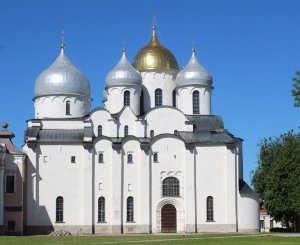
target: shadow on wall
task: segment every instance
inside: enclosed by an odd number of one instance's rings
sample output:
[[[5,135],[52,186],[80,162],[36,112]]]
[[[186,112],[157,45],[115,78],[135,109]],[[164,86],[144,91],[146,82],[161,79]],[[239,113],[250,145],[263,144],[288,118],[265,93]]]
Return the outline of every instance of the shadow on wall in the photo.
[[[5,175],[8,176],[12,175],[15,178],[14,183],[15,183],[14,187],[14,191],[10,192],[5,191],[4,200],[4,213],[5,235],[23,235],[23,214],[24,210],[23,203],[23,178],[21,173],[22,169],[22,164],[20,170],[19,166],[12,161],[14,161],[13,157],[10,154],[5,167]]]
[[[28,157],[27,159],[26,166],[26,174],[25,172],[26,180],[24,190],[26,194],[24,200],[24,209],[25,213],[24,218],[24,234],[29,235],[36,235],[38,234],[45,235],[49,234],[54,231],[54,228],[47,210],[45,206],[41,206],[39,203],[39,187],[42,180],[41,176],[39,174],[39,161],[41,153],[39,148],[35,148],[36,161],[36,165],[35,167]]]

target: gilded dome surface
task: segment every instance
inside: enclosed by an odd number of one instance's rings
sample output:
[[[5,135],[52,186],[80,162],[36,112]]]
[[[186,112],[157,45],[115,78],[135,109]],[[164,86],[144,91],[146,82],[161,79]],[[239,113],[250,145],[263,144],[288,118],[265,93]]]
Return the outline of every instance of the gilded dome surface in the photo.
[[[195,49],[193,48],[192,52],[192,56],[189,61],[185,68],[178,73],[176,79],[176,84],[177,86],[198,85],[202,85],[211,86],[212,84],[212,77],[209,73],[198,61],[195,54]]]
[[[141,85],[142,83],[142,78],[140,73],[131,65],[126,56],[126,51],[127,50],[123,49],[123,54],[121,58],[117,64],[107,75],[105,79],[107,87],[112,86],[124,85],[122,86],[130,85]]]
[[[175,57],[168,49],[161,45],[159,41],[156,36],[156,29],[154,26],[152,29],[152,37],[148,45],[139,50],[133,61],[133,66],[138,70],[142,72],[143,71],[162,70],[173,70],[178,71],[178,65],[177,61]]]
[[[52,65],[51,65],[44,71],[40,74],[36,80],[34,89],[35,91],[35,97],[47,95],[66,95],[70,94],[73,95],[77,95],[90,96],[90,85],[88,80],[82,72],[73,65],[66,55],[63,46],[59,55]]]

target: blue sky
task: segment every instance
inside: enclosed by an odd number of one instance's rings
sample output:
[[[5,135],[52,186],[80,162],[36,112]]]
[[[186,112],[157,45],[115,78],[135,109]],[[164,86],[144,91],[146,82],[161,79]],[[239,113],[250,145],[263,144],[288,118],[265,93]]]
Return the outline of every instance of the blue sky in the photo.
[[[16,134],[14,141],[19,148],[23,143],[23,134],[26,127],[26,120],[34,118],[33,96],[35,80],[40,73],[51,64],[58,55],[61,38],[61,30],[65,29],[66,52],[74,64],[83,71],[90,80],[93,100],[92,108],[102,106],[101,102],[105,76],[120,58],[125,39],[128,57],[131,61],[135,55],[150,39],[153,12],[156,16],[158,38],[162,44],[171,50],[176,57],[181,68],[188,61],[191,55],[192,40],[195,40],[196,53],[201,64],[209,70],[214,79],[214,89],[212,99],[212,113],[223,117],[225,127],[235,135],[244,139],[244,176],[246,181],[250,181],[250,172],[256,167],[259,141],[265,137],[275,136],[290,129],[298,130],[300,109],[294,108],[290,91],[292,86],[291,78],[300,66],[300,1],[294,0],[271,1],[265,0],[214,0],[200,1],[194,0],[177,1],[173,0],[155,1],[114,1],[86,0],[82,1],[44,0],[26,1],[0,0],[0,84],[1,98],[0,121],[7,120],[10,124],[9,129]]]

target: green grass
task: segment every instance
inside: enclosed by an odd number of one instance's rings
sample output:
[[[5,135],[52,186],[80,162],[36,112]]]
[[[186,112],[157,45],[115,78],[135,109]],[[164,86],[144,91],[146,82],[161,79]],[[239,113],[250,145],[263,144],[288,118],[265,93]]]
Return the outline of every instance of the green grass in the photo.
[[[282,237],[271,235],[265,235],[261,234],[253,235],[238,234],[208,234],[186,235],[140,235],[132,236],[134,235],[112,236],[81,236],[61,237],[39,236],[26,236],[22,237],[10,236],[6,236],[0,237],[0,245],[85,245],[118,244],[122,244],[126,245],[131,244],[162,244],[166,245],[181,244],[193,244],[235,245],[277,245],[300,244],[300,237]]]

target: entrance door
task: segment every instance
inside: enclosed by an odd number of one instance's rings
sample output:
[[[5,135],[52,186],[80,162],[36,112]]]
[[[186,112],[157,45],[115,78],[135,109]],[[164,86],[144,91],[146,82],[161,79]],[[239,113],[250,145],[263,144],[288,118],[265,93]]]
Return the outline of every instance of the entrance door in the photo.
[[[176,233],[177,229],[177,223],[176,212],[176,208],[171,204],[167,204],[165,205],[164,205],[161,211],[161,232],[164,233]]]

